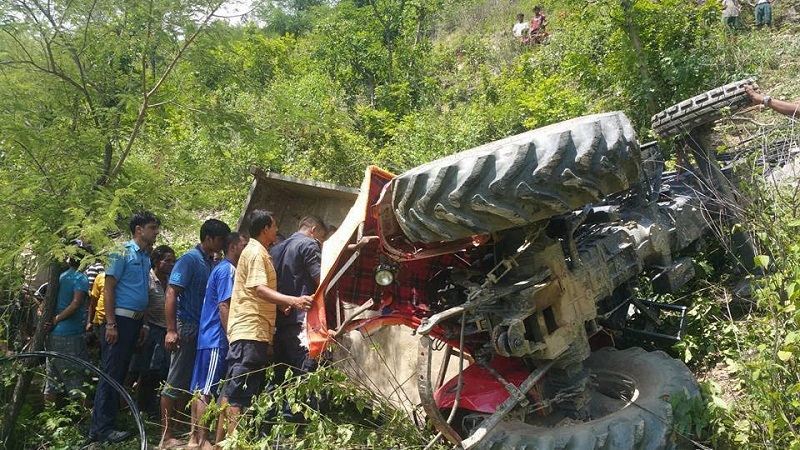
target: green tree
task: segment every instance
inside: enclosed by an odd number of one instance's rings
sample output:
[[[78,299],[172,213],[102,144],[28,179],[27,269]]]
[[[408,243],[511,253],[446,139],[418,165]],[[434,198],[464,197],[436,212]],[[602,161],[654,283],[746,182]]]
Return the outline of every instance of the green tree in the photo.
[[[0,111],[4,112],[0,128],[0,154],[4,160],[0,170],[0,197],[8,200],[0,209],[11,220],[0,231],[0,269],[4,274],[2,288],[14,290],[10,274],[19,271],[18,259],[25,249],[41,258],[59,260],[68,252],[67,242],[81,235],[101,247],[108,244],[108,231],[117,229],[118,218],[130,215],[131,209],[148,208],[160,210],[165,203],[163,176],[147,162],[149,137],[158,135],[162,124],[146,122],[152,110],[170,103],[171,99],[161,95],[174,70],[200,32],[206,27],[221,1],[174,2],[170,1],[119,2],[107,0],[69,1],[13,0],[0,5]],[[8,437],[24,394],[8,407],[3,436]],[[24,393],[31,379],[28,372],[17,381],[16,394]],[[41,340],[34,342],[33,349],[41,349]]]

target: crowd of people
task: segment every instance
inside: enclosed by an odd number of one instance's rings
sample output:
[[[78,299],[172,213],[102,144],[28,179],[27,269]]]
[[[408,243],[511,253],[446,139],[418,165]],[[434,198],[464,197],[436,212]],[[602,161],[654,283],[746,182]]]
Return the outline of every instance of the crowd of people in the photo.
[[[276,218],[269,211],[255,210],[248,215],[248,235],[232,232],[229,226],[216,218],[205,221],[200,228],[200,243],[177,259],[175,251],[167,245],[155,246],[162,222],[150,212],[134,213],[129,222],[130,240],[109,254],[107,264],[95,263],[82,272],[80,252],[68,259],[69,268],[60,275],[57,302],[45,348],[85,360],[89,360],[85,335],[95,333],[100,343],[99,359],[100,369],[117,382],[136,389],[136,400],[140,410],[159,415],[162,427],[159,448],[211,448],[235,428],[240,415],[266,386],[265,368],[276,367],[272,386],[279,386],[285,379],[315,370],[316,365],[301,342],[306,311],[312,306],[312,296],[320,281],[321,246],[330,230],[318,216],[307,216],[301,220],[297,231],[287,239],[280,239]],[[92,404],[92,413],[88,437],[92,442],[121,442],[131,437],[131,431],[117,428],[116,418],[121,406],[119,392],[109,383],[100,378]],[[54,358],[48,359],[45,400],[53,403],[67,395],[79,395],[86,378],[79,365]],[[208,405],[218,401],[221,410],[214,441],[207,426],[201,422]],[[186,443],[177,434],[178,413],[188,406],[191,412],[191,429]],[[286,405],[284,414],[291,414],[290,405]]]
[[[526,21],[524,13],[518,13],[516,20],[512,27],[512,34],[518,41],[525,45],[540,44],[546,42],[550,35],[546,30],[547,20],[540,5],[533,8],[533,17],[530,21]],[[745,2],[754,9],[755,26],[759,28],[772,26],[772,5],[775,0],[758,0]],[[742,3],[738,0],[721,0],[723,22],[732,30],[743,27],[740,17]]]

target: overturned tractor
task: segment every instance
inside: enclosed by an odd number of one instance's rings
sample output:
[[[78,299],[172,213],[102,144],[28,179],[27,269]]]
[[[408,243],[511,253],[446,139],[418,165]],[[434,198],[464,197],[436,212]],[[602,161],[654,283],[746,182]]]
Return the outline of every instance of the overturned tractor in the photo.
[[[666,173],[656,143],[640,146],[629,120],[621,111],[577,118],[498,141],[426,164],[396,177],[375,167],[368,168],[358,199],[338,231],[323,247],[323,280],[308,318],[311,354],[318,354],[337,332],[353,328],[368,332],[380,326],[402,324],[412,328],[420,336],[418,386],[427,419],[449,440],[465,448],[619,449],[675,447],[671,399],[699,397],[699,388],[686,365],[660,351],[648,352],[638,347],[619,351],[608,345],[613,334],[623,330],[647,340],[678,340],[683,329],[685,308],[638,298],[644,279],[654,293],[674,292],[695,276],[690,255],[709,232],[707,209],[717,207],[705,191],[710,184],[693,173]],[[432,362],[431,353],[442,348],[457,356],[458,374],[448,381]],[[370,318],[345,317],[342,304],[375,311]],[[677,129],[686,116],[676,113],[660,122],[665,129]],[[662,327],[665,312],[676,325],[669,334]],[[732,96],[741,103],[741,84]],[[693,127],[702,121],[692,115]]]

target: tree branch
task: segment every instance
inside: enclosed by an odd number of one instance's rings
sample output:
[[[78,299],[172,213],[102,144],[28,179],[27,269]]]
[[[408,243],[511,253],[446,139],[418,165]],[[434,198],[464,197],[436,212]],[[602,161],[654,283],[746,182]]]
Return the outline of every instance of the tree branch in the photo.
[[[57,191],[52,184],[47,172],[43,166],[33,154],[31,150],[22,142],[15,138],[13,142],[23,149],[24,153],[26,153],[32,161],[44,178],[50,192],[50,195],[56,195]]]
[[[144,97],[140,106],[134,127],[121,154],[119,159],[114,167],[108,175],[102,179],[100,185],[105,185],[118,174],[121,168],[129,154],[145,120],[149,106],[150,99],[158,90],[177,65],[189,47],[197,37],[207,26],[216,11],[220,8],[224,1],[218,1],[206,14],[199,27],[186,39],[181,47],[161,76],[149,90],[146,90],[146,86],[143,86]]]

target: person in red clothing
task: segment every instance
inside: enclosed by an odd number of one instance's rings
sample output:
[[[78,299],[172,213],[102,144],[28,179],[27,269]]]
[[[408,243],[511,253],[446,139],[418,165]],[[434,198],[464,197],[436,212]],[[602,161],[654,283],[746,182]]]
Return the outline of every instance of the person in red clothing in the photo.
[[[534,15],[531,20],[530,29],[530,39],[531,43],[543,43],[549,35],[545,30],[547,23],[546,16],[542,12],[542,7],[537,5],[534,9]]]

